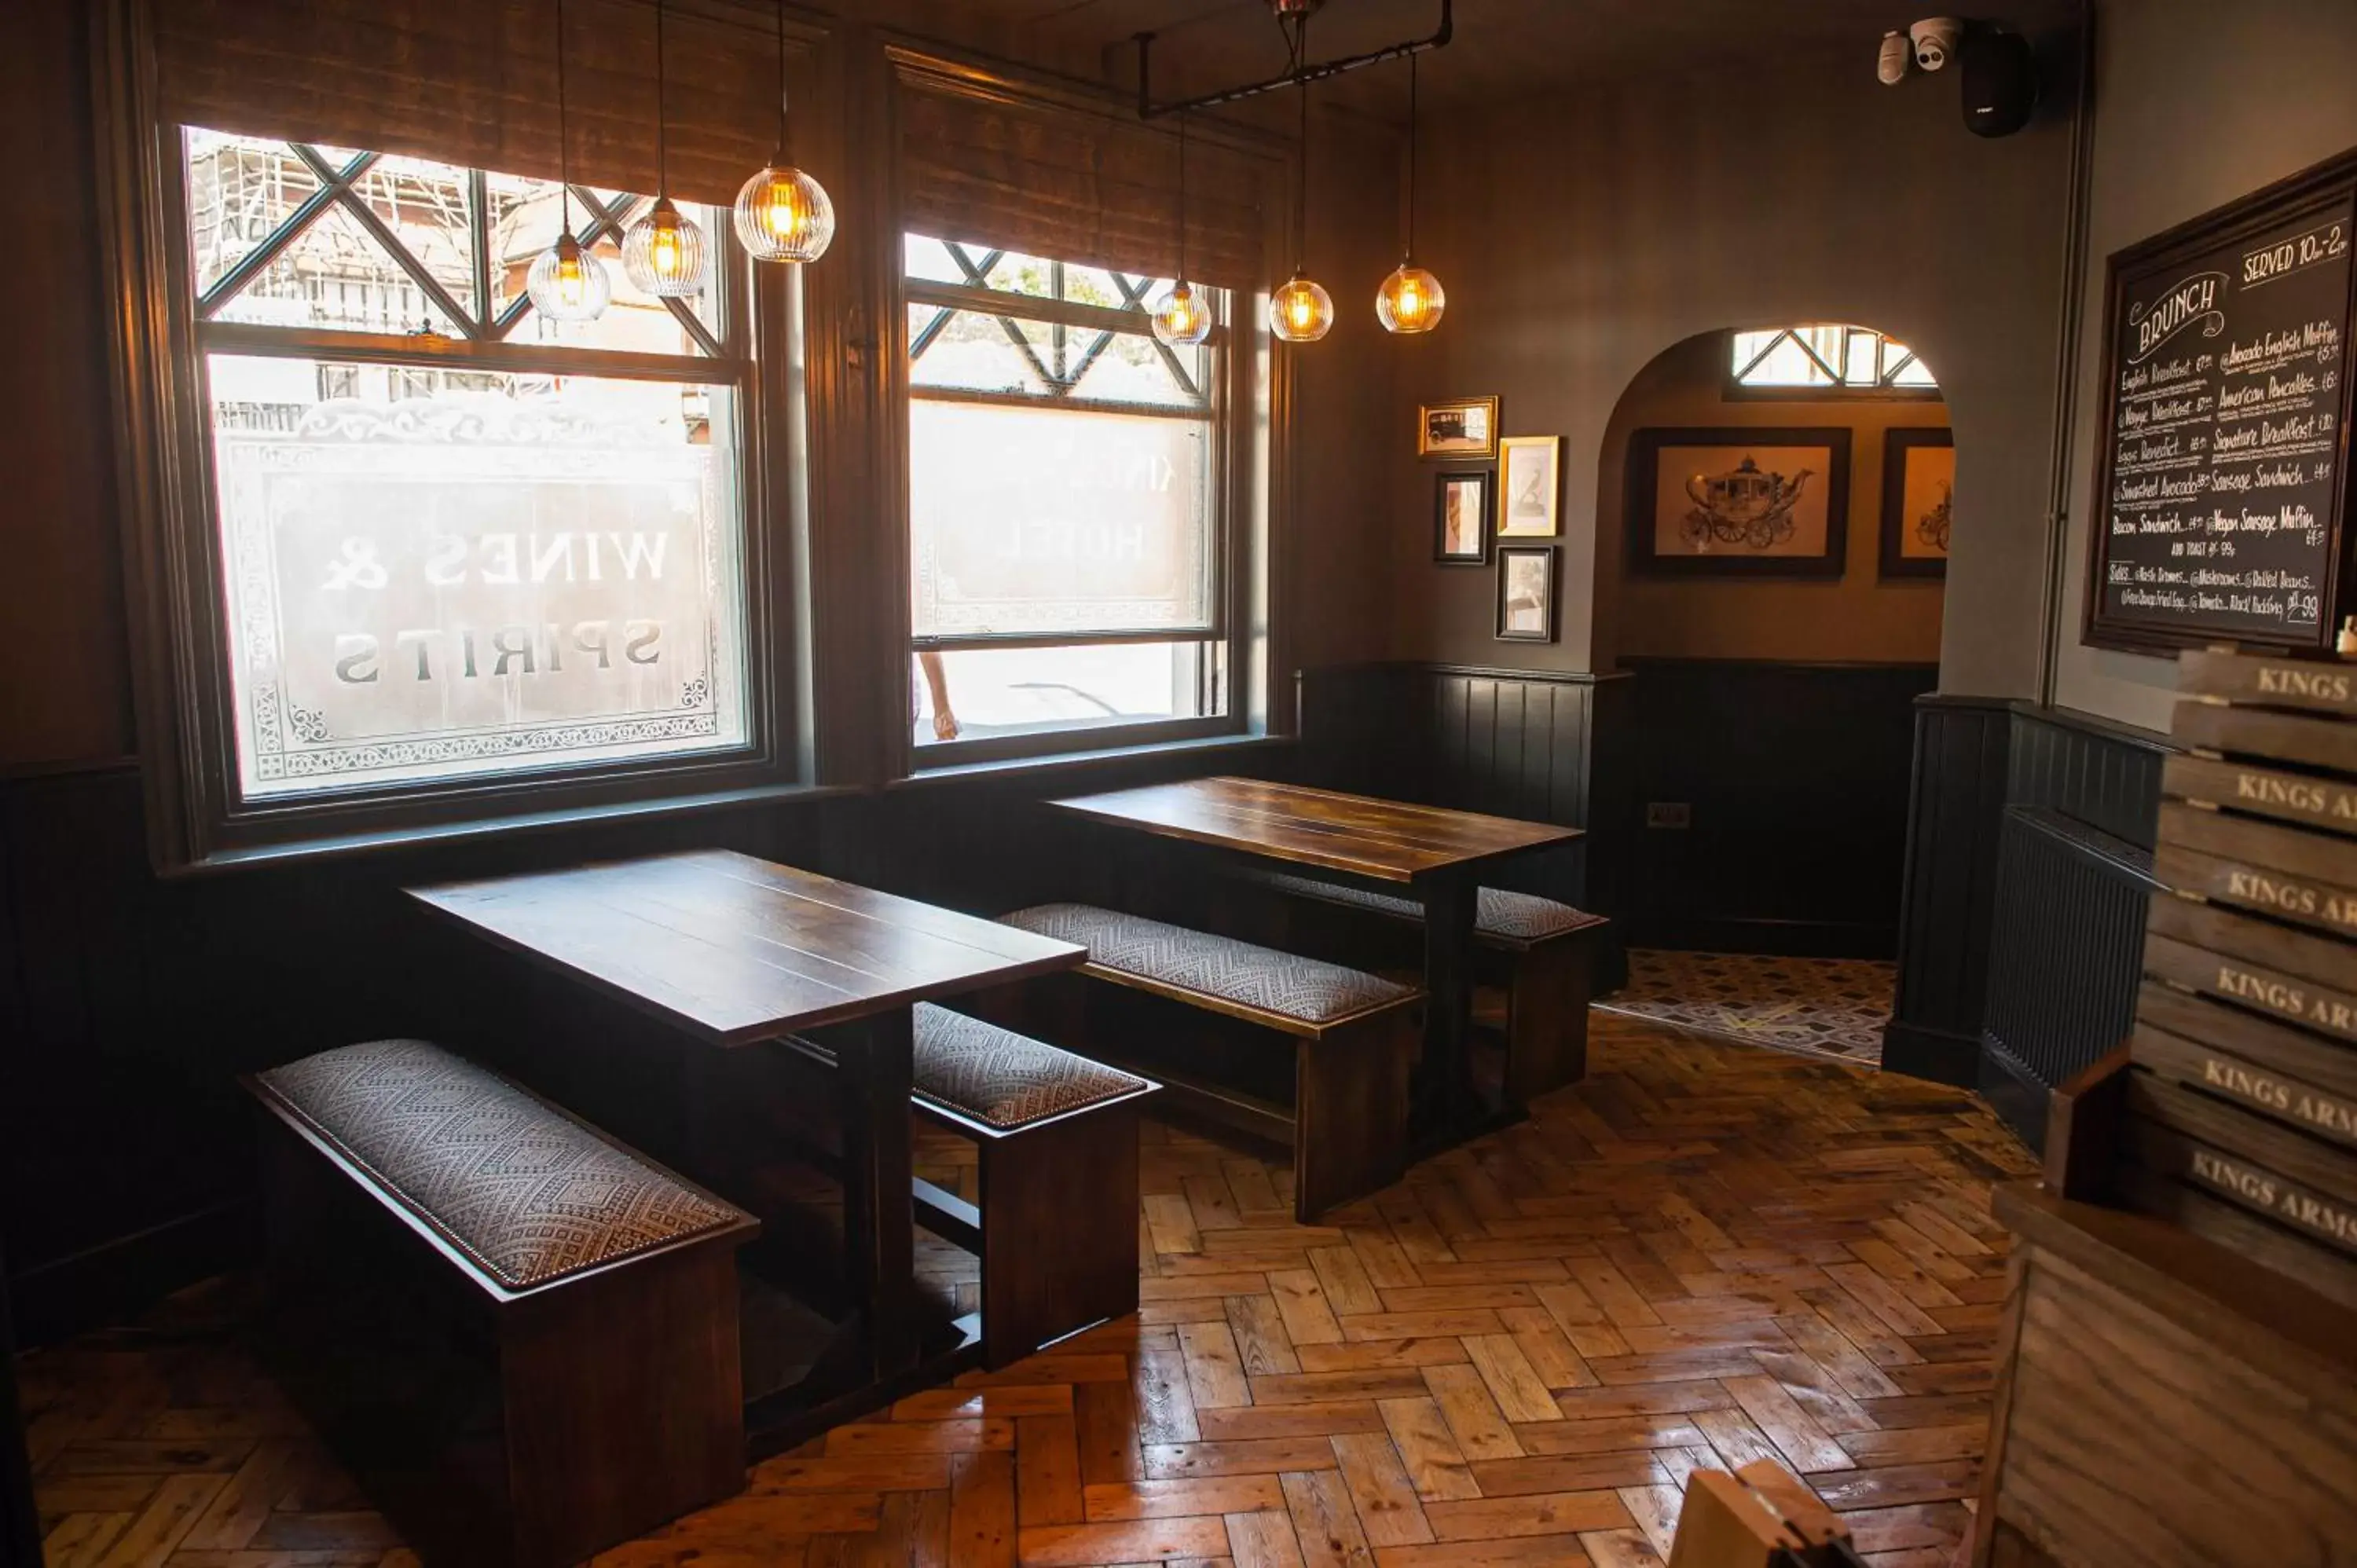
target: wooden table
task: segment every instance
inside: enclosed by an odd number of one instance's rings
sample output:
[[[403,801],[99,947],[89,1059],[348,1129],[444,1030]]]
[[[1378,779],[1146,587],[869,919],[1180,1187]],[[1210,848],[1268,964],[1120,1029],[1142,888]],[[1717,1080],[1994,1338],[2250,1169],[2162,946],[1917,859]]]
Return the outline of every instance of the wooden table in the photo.
[[[1425,984],[1427,993],[1425,1064],[1417,1088],[1418,1113],[1427,1133],[1462,1132],[1486,1112],[1473,1086],[1467,1042],[1471,1013],[1470,961],[1480,877],[1502,861],[1578,839],[1579,830],[1235,777],[1216,777],[1060,800],[1051,805],[1092,821],[1288,865],[1320,880],[1405,893],[1421,902],[1425,916]]]
[[[483,938],[568,975],[717,1047],[737,1047],[824,1026],[851,1024],[837,1050],[843,1089],[845,1225],[848,1284],[864,1323],[870,1388],[904,1381],[920,1359],[913,1252],[909,1114],[913,1004],[1078,966],[1085,950],[1024,931],[727,851],[699,851],[485,880],[408,888],[411,897]]]

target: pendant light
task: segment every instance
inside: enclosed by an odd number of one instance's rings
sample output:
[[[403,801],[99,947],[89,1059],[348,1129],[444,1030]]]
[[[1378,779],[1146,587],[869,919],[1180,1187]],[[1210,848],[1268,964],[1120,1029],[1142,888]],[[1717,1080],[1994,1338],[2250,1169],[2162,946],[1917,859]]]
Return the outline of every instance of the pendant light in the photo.
[[[663,0],[657,0],[655,10],[658,112],[657,120],[658,158],[657,198],[651,210],[630,227],[621,246],[624,274],[642,293],[660,297],[684,297],[699,292],[704,285],[705,244],[702,228],[680,213],[668,196],[667,134],[667,82]]]
[[[570,210],[569,136],[566,116],[564,0],[556,0],[557,93],[562,227],[557,240],[533,261],[528,274],[526,292],[535,308],[546,318],[561,322],[587,322],[601,316],[610,299],[611,281],[599,259],[584,250],[573,231]]]
[[[1270,296],[1269,323],[1273,335],[1280,340],[1294,343],[1316,342],[1328,334],[1334,318],[1334,307],[1328,291],[1308,276],[1300,259],[1307,246],[1308,138],[1308,82],[1305,77],[1298,87],[1300,102],[1297,223],[1297,266],[1291,277]],[[1306,58],[1306,16],[1297,30],[1297,71]]]
[[[1178,117],[1178,264],[1172,286],[1152,310],[1151,321],[1154,336],[1168,346],[1183,347],[1198,346],[1207,338],[1211,328],[1211,310],[1187,280],[1186,253],[1187,205],[1186,200],[1186,116],[1182,111]]]
[[[1416,129],[1417,124],[1416,55],[1409,54],[1411,81],[1409,136],[1407,151],[1406,234],[1402,263],[1380,286],[1375,309],[1383,328],[1395,334],[1407,335],[1429,332],[1438,324],[1446,307],[1446,295],[1437,277],[1413,262],[1413,241],[1415,225]]]
[[[756,261],[806,264],[820,258],[829,246],[836,225],[830,198],[819,182],[792,165],[788,156],[787,59],[784,0],[779,0],[776,10],[780,114],[777,145],[770,164],[749,178],[740,189],[735,205],[734,224],[741,243]]]

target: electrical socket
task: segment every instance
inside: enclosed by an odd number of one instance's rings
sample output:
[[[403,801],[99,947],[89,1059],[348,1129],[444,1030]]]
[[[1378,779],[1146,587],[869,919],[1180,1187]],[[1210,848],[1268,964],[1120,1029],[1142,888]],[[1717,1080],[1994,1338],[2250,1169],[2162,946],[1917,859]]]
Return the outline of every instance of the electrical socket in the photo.
[[[1686,830],[1691,827],[1691,805],[1687,802],[1648,802],[1645,811],[1645,824],[1650,829]]]

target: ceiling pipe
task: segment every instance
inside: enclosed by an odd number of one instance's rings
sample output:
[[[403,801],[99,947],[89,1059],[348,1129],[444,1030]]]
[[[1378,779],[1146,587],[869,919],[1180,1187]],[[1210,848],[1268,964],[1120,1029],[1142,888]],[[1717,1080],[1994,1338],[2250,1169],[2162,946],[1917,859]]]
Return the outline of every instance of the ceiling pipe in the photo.
[[[1365,67],[1447,47],[1453,36],[1453,0],[1440,0],[1439,20],[1436,30],[1429,37],[1318,64],[1305,64],[1286,73],[1264,81],[1180,102],[1158,104],[1153,102],[1150,82],[1150,51],[1156,34],[1144,31],[1134,36],[1138,48],[1138,113],[1141,120],[1150,120],[1175,113],[1200,111],[1288,88],[1307,85]]]

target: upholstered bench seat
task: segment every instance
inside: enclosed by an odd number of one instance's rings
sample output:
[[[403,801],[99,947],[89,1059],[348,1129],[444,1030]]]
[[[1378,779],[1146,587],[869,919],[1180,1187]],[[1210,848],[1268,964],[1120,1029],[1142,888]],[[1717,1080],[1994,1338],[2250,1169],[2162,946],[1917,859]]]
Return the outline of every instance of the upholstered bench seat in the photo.
[[[745,1474],[736,1250],[759,1230],[756,1219],[494,1073],[424,1040],[386,1039],[328,1050],[245,1079],[265,1112],[264,1180],[279,1343],[305,1347],[317,1363],[293,1384],[320,1396],[313,1419],[371,1458],[358,1477],[430,1561],[450,1552],[540,1568],[576,1563],[743,1489]],[[439,1416],[454,1366],[476,1365],[474,1346],[490,1351],[476,1373],[497,1387],[475,1407],[496,1412],[497,1432],[456,1432]],[[453,1281],[455,1289],[414,1290],[423,1275]],[[374,1391],[356,1399],[342,1388],[359,1375]]]
[[[1503,1090],[1518,1104],[1585,1076],[1587,1009],[1599,965],[1609,961],[1610,919],[1546,897],[1496,888],[1478,888],[1474,935],[1476,975],[1506,992]],[[1376,889],[1340,885],[1294,874],[1253,869],[1238,873],[1239,882],[1280,895],[1279,940],[1332,956],[1356,959],[1373,953],[1413,961],[1398,927],[1421,927],[1425,914],[1417,900]]]
[[[1405,1169],[1409,1071],[1421,991],[1352,968],[1095,906],[1060,902],[1000,916],[1005,923],[1087,948],[1082,987],[1065,975],[1032,987],[1025,1021],[1049,999],[1065,1004],[1060,1020],[1092,1056],[1152,1072],[1175,1104],[1244,1131],[1290,1144],[1294,1155],[1296,1214],[1303,1220],[1389,1184]],[[1291,1049],[1291,1086],[1286,1093],[1270,1045]]]
[[[438,1234],[509,1292],[524,1292],[663,1246],[751,1223],[750,1217],[606,1138],[596,1130],[473,1063],[422,1039],[389,1039],[336,1048],[256,1075],[254,1089],[271,1108],[327,1143],[388,1199]]]
[[[1317,1033],[1365,1015],[1414,1001],[1420,993],[1375,975],[1247,942],[1088,905],[1064,903],[1035,907],[999,917],[1004,923],[1088,948],[1091,970],[1117,972],[1130,982],[1185,1000],[1204,999],[1252,1009],[1293,1033]]]
[[[921,1101],[1001,1132],[1010,1132],[1154,1089],[1152,1082],[979,1019],[931,1004],[919,1004],[914,1009],[914,1092]]]
[[[912,1102],[926,1121],[972,1140],[977,1147],[978,1202],[969,1202],[921,1177],[912,1181],[916,1218],[926,1229],[974,1254],[980,1262],[981,1333],[986,1364],[1003,1366],[1087,1327],[1137,1309],[1138,1108],[1160,1085],[952,1008],[919,1003],[912,1010]],[[789,1041],[794,1055],[832,1069],[837,1056],[822,1039],[795,1036]]]
[[[1609,924],[1608,918],[1541,896],[1481,886],[1477,892],[1475,938],[1496,943],[1525,944]],[[1278,892],[1361,908],[1402,920],[1421,921],[1424,913],[1416,900],[1372,889],[1347,886],[1286,873],[1262,873],[1252,879]]]

